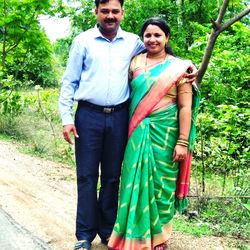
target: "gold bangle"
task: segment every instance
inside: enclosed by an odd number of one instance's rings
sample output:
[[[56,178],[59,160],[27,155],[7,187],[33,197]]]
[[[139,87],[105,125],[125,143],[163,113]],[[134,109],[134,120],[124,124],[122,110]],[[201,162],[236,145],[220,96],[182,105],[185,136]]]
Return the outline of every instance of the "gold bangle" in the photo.
[[[188,147],[188,145],[186,144],[181,143],[177,142],[176,145],[180,145],[184,147]]]
[[[176,144],[179,145],[185,146],[188,147],[189,146],[189,142],[185,140],[178,139]]]
[[[180,146],[188,147],[188,145],[186,144],[180,143],[178,141],[176,145],[182,145]]]
[[[187,143],[188,145],[189,141],[181,139],[176,140],[179,142]]]

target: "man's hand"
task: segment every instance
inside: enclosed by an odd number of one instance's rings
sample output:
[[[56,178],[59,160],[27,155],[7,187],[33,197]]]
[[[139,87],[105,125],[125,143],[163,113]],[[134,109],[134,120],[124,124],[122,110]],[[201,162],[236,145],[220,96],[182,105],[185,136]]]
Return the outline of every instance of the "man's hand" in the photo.
[[[198,73],[198,71],[196,67],[192,64],[188,69],[187,73],[184,76],[186,83],[190,83],[190,84],[194,82],[196,80]]]
[[[73,144],[72,140],[71,139],[70,135],[72,132],[77,139],[80,136],[77,133],[75,126],[72,124],[68,124],[70,125],[64,125],[63,128],[63,136],[66,141],[71,144]]]

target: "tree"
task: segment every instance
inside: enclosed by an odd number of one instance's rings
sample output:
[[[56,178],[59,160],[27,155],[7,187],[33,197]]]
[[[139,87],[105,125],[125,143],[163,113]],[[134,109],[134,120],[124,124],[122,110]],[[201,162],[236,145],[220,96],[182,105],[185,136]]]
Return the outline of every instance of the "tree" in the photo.
[[[241,19],[245,16],[250,13],[250,7],[248,7],[224,23],[222,23],[224,15],[225,15],[229,4],[229,0],[224,0],[216,20],[212,22],[212,29],[208,43],[204,54],[197,78],[198,85],[199,84],[200,84],[205,73],[207,69],[212,53],[216,41],[219,35],[233,24]]]
[[[49,50],[49,40],[44,36],[44,32],[40,28],[38,17],[41,14],[45,14],[50,8],[50,0],[43,0],[39,1],[29,0],[1,0],[2,6],[0,10],[0,36],[1,62],[0,68],[4,77],[11,74],[17,77],[21,75],[17,73],[24,69],[27,64],[29,58],[35,59],[35,50],[38,49],[42,50],[41,43],[44,43],[43,49],[48,51],[39,55],[39,60],[42,62],[44,58],[43,56],[47,55],[46,59],[50,53]],[[29,70],[33,70],[30,67]],[[0,83],[0,89],[1,87],[1,81]]]

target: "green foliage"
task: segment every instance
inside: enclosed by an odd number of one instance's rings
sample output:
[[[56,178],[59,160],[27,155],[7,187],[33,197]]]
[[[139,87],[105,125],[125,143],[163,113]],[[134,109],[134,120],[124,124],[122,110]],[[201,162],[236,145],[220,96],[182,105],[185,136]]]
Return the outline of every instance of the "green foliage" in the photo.
[[[58,1],[57,11],[61,13],[61,17],[66,17],[64,16],[70,17],[71,21],[71,33],[70,37],[57,40],[54,45],[54,51],[56,55],[60,60],[60,66],[65,67],[67,62],[68,55],[71,44],[74,37],[81,32],[93,27],[96,23],[96,19],[95,17],[94,10],[95,6],[94,1],[84,0],[77,1],[68,1],[68,5],[63,5],[62,1]]]
[[[56,85],[56,82],[52,67],[53,63],[51,56],[52,52],[50,43],[44,32],[39,26],[38,17],[40,14],[44,14],[50,9],[50,1],[48,0],[37,1],[29,0],[22,0],[18,1],[12,0],[4,0],[3,4],[3,8],[0,8],[0,33],[1,67],[4,74],[2,77],[5,78],[9,75],[13,75],[15,80],[31,80],[44,86]]]
[[[207,202],[207,204],[203,204],[201,211],[201,219],[206,222],[209,223],[215,235],[226,235],[230,234],[237,238],[249,239],[250,235],[250,223],[249,210],[247,210],[245,202],[248,201],[233,199],[229,200],[213,200],[213,202]]]
[[[64,68],[66,67],[66,65],[68,57],[68,53],[71,45],[72,39],[70,36],[69,38],[59,39],[54,43],[53,48],[54,46],[54,52],[57,59],[58,57],[59,63],[57,64]]]
[[[19,92],[17,93],[20,98],[18,103],[22,103],[21,107],[19,110],[14,103],[8,103],[8,111],[12,108],[11,113],[8,112],[0,112],[0,134],[5,134],[18,141],[24,142],[26,145],[25,149],[27,154],[27,152],[60,162],[66,163],[72,166],[74,165],[74,152],[71,146],[70,146],[63,140],[61,128],[61,123],[57,105],[59,90],[57,89],[43,89],[39,86],[35,86],[35,90],[31,91]],[[4,111],[3,103],[0,103],[0,110]]]
[[[210,199],[203,197],[204,198],[191,199],[189,209],[183,216],[175,216],[173,223],[174,230],[200,237],[205,235],[208,236],[214,235],[215,236],[231,236],[231,239],[235,239],[238,241],[233,241],[228,243],[227,249],[248,249],[249,244],[248,242],[250,235],[250,226],[249,201],[246,199],[229,198],[225,199]],[[215,183],[214,179],[213,181],[214,185]]]
[[[160,16],[170,23],[172,25],[174,22],[175,15],[172,15],[172,13],[177,13],[177,6],[170,1],[158,0],[149,1],[147,0],[132,0],[128,1],[125,1],[124,6],[125,12],[125,16],[123,21],[122,22],[122,27],[126,30],[133,33],[140,34],[140,31],[142,24],[147,18],[155,16]]]
[[[240,106],[245,108],[250,96],[248,86],[249,84],[249,75],[250,67],[248,61],[248,55],[250,52],[250,45],[249,41],[250,37],[250,32],[248,27],[240,23],[236,23],[226,32],[222,33],[218,39],[208,71],[203,83],[202,88],[206,98],[209,98],[214,104],[221,104],[221,100],[226,104],[240,105]]]
[[[72,26],[71,30],[72,36],[71,34],[71,39],[76,36],[76,34],[93,27],[96,23],[96,20],[95,15],[93,9],[94,11],[95,6],[94,1],[84,0],[73,1],[69,0],[68,2],[67,0],[67,5],[63,5],[62,3],[59,3],[58,8],[59,12],[61,13],[61,17],[66,17],[64,16],[70,17]],[[59,1],[57,2],[62,2],[63,1]]]
[[[191,234],[195,236],[200,237],[206,235],[213,235],[213,231],[210,224],[206,222],[204,222],[200,220],[194,220],[190,221],[187,217],[183,216],[179,216],[174,219],[174,230],[183,232],[184,233]]]
[[[209,107],[204,112],[199,115],[199,122],[198,144],[200,144],[202,139],[203,150],[196,152],[195,159],[200,162],[204,161],[207,175],[213,174],[222,175],[224,176],[224,183],[221,192],[223,192],[226,187],[227,180],[232,180],[233,182],[229,194],[240,195],[246,195],[249,191],[250,186],[248,179],[250,175],[249,163],[250,155],[250,149],[249,142],[250,138],[249,121],[250,115],[248,109],[238,107],[231,105],[217,105],[219,106]]]
[[[49,41],[45,34],[38,30],[30,32],[30,36],[26,37],[19,45],[15,50],[10,52],[8,57],[6,59],[6,70],[11,74],[15,75],[15,78],[21,80],[29,80],[33,81],[33,84],[40,84],[45,87],[48,86],[56,86],[57,84],[54,71],[52,67],[53,63],[52,53],[52,49]]]
[[[0,114],[17,115],[21,113],[25,104],[25,102],[19,92],[13,90],[13,87],[19,87],[22,85],[20,81],[16,81],[14,80],[12,74],[5,79],[1,79],[1,76],[0,78],[2,89],[0,93]]]
[[[198,144],[203,143],[203,152],[199,150],[195,158],[205,165],[207,175],[213,173],[224,176],[224,183],[221,192],[225,191],[227,180],[233,181],[233,188],[230,192],[239,195],[243,195],[249,192],[250,185],[247,180],[250,174],[249,164],[250,152],[249,142],[250,140],[250,126],[249,99],[250,95],[249,84],[249,65],[247,57],[250,51],[250,45],[249,41],[250,35],[249,28],[242,23],[238,22],[227,31],[221,34],[214,49],[209,67],[202,84],[202,98],[200,113],[198,119]],[[198,31],[200,29],[200,36],[190,48],[190,51],[196,58],[201,55],[204,50],[204,45],[206,28],[201,27],[201,25],[196,25]]]

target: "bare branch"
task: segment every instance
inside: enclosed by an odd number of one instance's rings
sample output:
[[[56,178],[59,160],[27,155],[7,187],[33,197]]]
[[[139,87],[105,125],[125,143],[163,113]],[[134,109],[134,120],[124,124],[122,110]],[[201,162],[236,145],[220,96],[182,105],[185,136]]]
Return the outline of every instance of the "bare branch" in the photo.
[[[220,32],[223,32],[225,30],[233,24],[241,19],[245,16],[250,13],[250,7],[249,7],[234,17],[232,18],[220,27]]]
[[[224,0],[224,1],[220,9],[220,11],[217,18],[216,22],[217,24],[221,24],[224,16],[226,12],[227,6],[228,8],[229,0]]]
[[[208,66],[210,59],[211,58],[213,49],[218,36],[221,33],[216,32],[213,28],[207,45],[205,53],[203,57],[201,65],[198,71],[198,75],[196,80],[198,85],[200,85],[201,82],[203,77],[204,76]]]
[[[221,26],[221,25],[216,22],[217,21],[211,20],[213,29],[216,30],[220,30]]]

